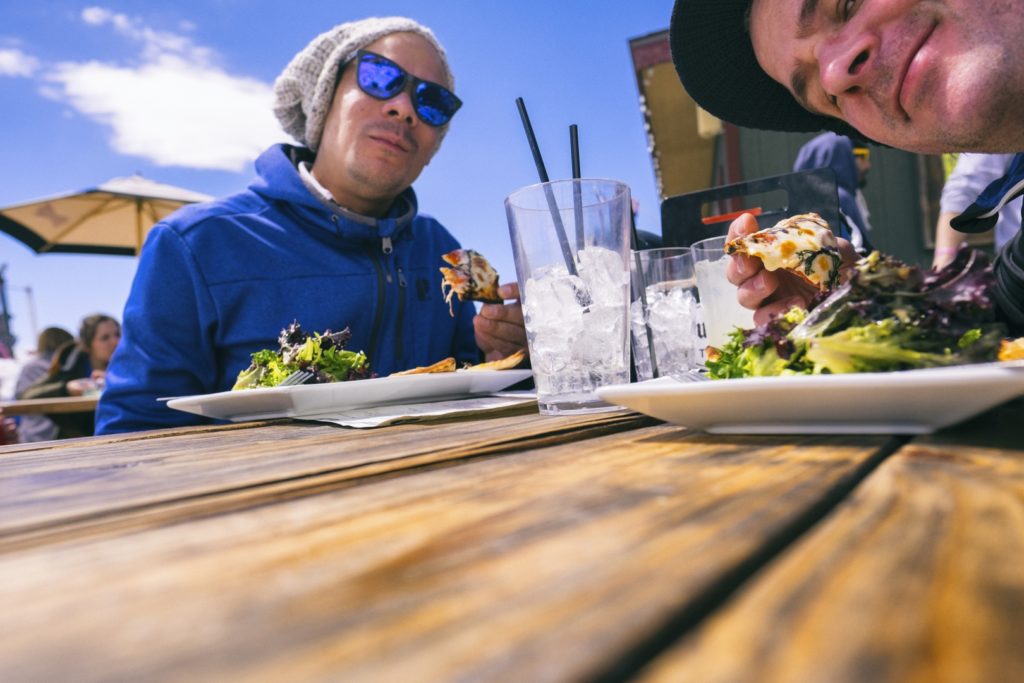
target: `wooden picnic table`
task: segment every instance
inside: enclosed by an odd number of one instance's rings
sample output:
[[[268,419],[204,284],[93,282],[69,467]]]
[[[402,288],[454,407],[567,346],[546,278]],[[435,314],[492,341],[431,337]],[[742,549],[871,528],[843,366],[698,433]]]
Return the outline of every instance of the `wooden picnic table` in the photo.
[[[99,398],[98,394],[90,396],[74,396],[32,399],[25,399],[5,401],[0,402],[0,417],[36,414],[55,414],[91,412],[95,411]]]
[[[894,681],[1024,681],[1024,401],[1017,400],[960,427],[928,437],[842,436],[709,436],[626,412],[580,417],[542,417],[527,408],[498,415],[356,431],[317,423],[282,421],[191,428],[0,448],[0,664],[3,680],[460,681]]]

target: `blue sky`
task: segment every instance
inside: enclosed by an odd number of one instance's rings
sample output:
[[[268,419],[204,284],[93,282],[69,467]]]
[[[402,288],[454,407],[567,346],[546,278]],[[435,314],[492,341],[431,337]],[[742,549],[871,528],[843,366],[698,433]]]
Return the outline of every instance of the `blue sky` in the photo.
[[[629,39],[666,29],[673,0],[521,0],[515,3],[466,0],[307,2],[228,0],[180,0],[174,3],[130,2],[85,3],[81,2],[0,2],[0,145],[4,151],[0,173],[0,207],[94,186],[113,177],[139,173],[154,180],[213,195],[229,194],[245,187],[252,178],[252,161],[267,145],[288,140],[271,113],[271,85],[282,68],[311,38],[339,23],[368,16],[406,15],[432,28],[448,52],[459,96],[465,102],[438,154],[415,185],[422,211],[440,219],[464,245],[487,254],[508,282],[515,279],[503,202],[509,192],[538,180],[513,99],[524,96],[552,179],[570,175],[568,125],[579,124],[583,175],[619,179],[629,184],[640,205],[639,227],[660,232],[655,184],[628,46]],[[21,356],[34,346],[28,291],[31,287],[37,326],[60,325],[75,333],[81,317],[100,310],[120,317],[135,268],[134,258],[37,254],[5,234],[0,234],[0,264],[7,263],[8,302]]]

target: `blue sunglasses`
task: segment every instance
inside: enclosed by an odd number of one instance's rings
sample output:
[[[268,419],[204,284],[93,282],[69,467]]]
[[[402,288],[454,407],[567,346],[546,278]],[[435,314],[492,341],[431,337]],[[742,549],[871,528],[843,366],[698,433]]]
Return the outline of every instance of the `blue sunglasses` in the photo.
[[[411,86],[411,99],[417,116],[426,124],[436,127],[442,126],[449,122],[462,104],[461,100],[446,88],[436,83],[420,79],[410,74],[400,66],[386,57],[361,49],[356,55],[357,67],[357,82],[363,92],[379,100],[388,100],[396,96],[407,88]]]

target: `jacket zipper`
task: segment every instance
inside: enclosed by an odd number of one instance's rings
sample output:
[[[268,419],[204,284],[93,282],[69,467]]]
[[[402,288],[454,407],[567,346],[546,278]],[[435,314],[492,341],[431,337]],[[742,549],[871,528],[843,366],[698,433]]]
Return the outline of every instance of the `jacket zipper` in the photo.
[[[377,271],[378,279],[378,302],[372,330],[370,347],[376,354],[383,322],[385,301],[385,285],[394,282],[389,268],[377,254],[371,252],[371,258]],[[395,265],[399,289],[396,311],[395,334],[395,363],[400,362],[404,355],[403,330],[407,284],[402,268]],[[393,245],[390,237],[383,237],[381,241],[381,251],[385,258],[393,253]]]
[[[377,302],[371,331],[370,342],[368,350],[371,364],[374,363],[377,356],[377,347],[383,320],[385,300],[385,269],[381,263],[381,259],[373,248],[368,249],[370,258],[376,270],[377,276]]]
[[[397,362],[404,358],[403,328],[404,326],[404,313],[407,289],[407,285],[405,277],[401,267],[396,265],[397,276],[399,289],[399,296],[397,309],[396,332],[396,343],[395,348]]]

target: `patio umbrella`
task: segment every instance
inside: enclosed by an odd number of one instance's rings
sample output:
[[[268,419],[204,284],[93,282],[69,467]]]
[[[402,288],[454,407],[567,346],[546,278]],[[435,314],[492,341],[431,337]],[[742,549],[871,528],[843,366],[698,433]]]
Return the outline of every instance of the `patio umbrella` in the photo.
[[[208,195],[152,181],[137,175],[114,178],[94,188],[33,201],[0,209],[0,230],[23,242],[37,253],[57,253],[137,255],[149,230],[154,224],[184,205],[211,199]]]

